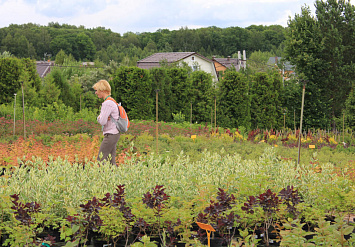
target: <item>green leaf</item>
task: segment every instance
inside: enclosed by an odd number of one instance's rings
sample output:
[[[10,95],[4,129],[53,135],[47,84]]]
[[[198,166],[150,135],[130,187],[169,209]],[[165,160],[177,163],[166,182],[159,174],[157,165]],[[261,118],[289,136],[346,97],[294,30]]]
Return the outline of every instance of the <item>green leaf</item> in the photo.
[[[344,227],[343,233],[344,235],[348,235],[352,233],[354,229],[354,226],[349,226],[345,228]]]

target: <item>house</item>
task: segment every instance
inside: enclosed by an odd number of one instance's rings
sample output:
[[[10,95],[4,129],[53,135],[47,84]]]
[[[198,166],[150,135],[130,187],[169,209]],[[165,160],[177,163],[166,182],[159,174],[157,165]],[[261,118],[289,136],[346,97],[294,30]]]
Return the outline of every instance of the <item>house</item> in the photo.
[[[168,65],[173,64],[180,64],[185,63],[192,68],[193,71],[199,70],[204,71],[211,74],[214,82],[218,82],[218,79],[215,67],[213,61],[195,52],[168,52],[164,53],[156,53],[152,55],[137,62],[137,67],[145,69],[149,69],[155,67],[161,67],[162,63],[167,63]]]
[[[284,74],[283,75],[283,79],[288,80],[291,76],[295,74],[294,69],[295,71],[295,66],[293,65],[288,61],[283,60],[282,57],[278,57],[276,56],[274,57],[270,57],[267,63],[268,66],[274,66],[280,69],[280,73]]]
[[[50,72],[51,68],[51,66],[54,66],[54,62],[52,61],[37,61],[36,64],[36,68],[38,73],[41,78],[43,78]]]
[[[226,58],[219,58],[213,57],[212,60],[214,63],[215,68],[219,78],[221,78],[225,70],[233,67],[238,71],[243,68],[245,69],[246,67],[246,54],[244,49],[243,52],[243,59],[241,59],[241,54],[239,50],[238,53],[238,58],[232,58],[229,56]]]

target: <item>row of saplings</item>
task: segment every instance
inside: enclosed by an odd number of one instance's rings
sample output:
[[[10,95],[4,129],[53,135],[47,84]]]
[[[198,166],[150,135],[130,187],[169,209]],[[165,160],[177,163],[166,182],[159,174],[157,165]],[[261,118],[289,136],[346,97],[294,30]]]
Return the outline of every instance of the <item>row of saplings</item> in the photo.
[[[216,200],[211,200],[209,205],[192,220],[188,226],[182,226],[181,220],[171,221],[162,221],[163,213],[167,206],[170,196],[166,194],[163,186],[158,185],[149,192],[143,195],[142,200],[146,207],[152,209],[154,221],[149,224],[142,218],[135,217],[125,198],[125,185],[118,185],[114,194],[107,193],[101,200],[94,197],[85,204],[80,205],[80,213],[74,213],[58,223],[51,224],[53,227],[44,227],[45,223],[51,222],[50,215],[41,214],[41,205],[35,202],[25,203],[20,202],[18,194],[11,195],[12,207],[10,207],[17,224],[1,226],[3,246],[88,246],[92,240],[93,246],[162,246],[166,247],[183,246],[200,246],[207,245],[207,235],[205,230],[198,227],[195,222],[203,223],[211,226],[214,230],[210,242],[210,246],[267,246],[271,245],[292,246],[315,246],[326,238],[320,239],[324,232],[324,224],[328,227],[335,227],[341,234],[341,239],[336,241],[344,244],[350,239],[355,239],[347,236],[354,230],[353,226],[345,225],[340,221],[332,225],[329,221],[321,221],[323,228],[315,228],[313,232],[308,229],[304,231],[305,227],[298,218],[299,214],[296,207],[301,201],[298,191],[291,186],[283,189],[277,194],[269,190],[257,196],[250,196],[241,208],[246,214],[252,216],[257,209],[263,214],[263,220],[251,227],[244,223],[240,224],[242,218],[233,210],[236,200],[235,195],[226,193],[223,189],[219,189]],[[275,214],[280,210],[281,205],[292,222],[282,224],[276,220]],[[323,229],[320,233],[318,229]]]

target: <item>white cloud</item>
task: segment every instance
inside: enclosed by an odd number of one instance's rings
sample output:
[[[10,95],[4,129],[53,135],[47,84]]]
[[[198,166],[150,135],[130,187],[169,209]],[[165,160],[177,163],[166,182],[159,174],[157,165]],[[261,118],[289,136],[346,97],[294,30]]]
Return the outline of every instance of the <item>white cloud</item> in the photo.
[[[13,0],[9,1],[4,1],[0,2],[0,17],[1,15],[0,23],[0,27],[4,27],[9,25],[10,24],[22,24],[31,22],[32,23],[39,23],[43,22],[46,18],[41,16],[37,14],[35,10],[35,6],[26,4],[21,0]]]
[[[269,25],[278,24],[283,26],[287,25],[288,16],[294,17],[295,14],[301,12],[301,6],[307,5],[311,7],[312,13],[314,14],[314,0],[200,0],[50,0],[0,0],[0,27],[5,27],[11,24],[23,24],[31,22],[42,25],[46,25],[50,22],[57,22],[61,24],[67,24],[79,26],[82,25],[88,28],[100,27],[110,28],[112,31],[122,33],[130,31],[135,32],[153,32],[157,30],[166,28],[171,30],[178,29],[182,27],[197,28],[202,27],[215,26],[223,28],[233,26],[246,27],[252,25]],[[355,0],[350,0],[353,4]]]

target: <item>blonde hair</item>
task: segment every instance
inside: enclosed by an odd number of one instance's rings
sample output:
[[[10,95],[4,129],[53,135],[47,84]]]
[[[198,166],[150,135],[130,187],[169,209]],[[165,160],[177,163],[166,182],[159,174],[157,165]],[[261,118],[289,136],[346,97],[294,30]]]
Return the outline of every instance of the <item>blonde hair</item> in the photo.
[[[109,83],[105,80],[99,80],[98,82],[94,84],[92,88],[98,91],[101,91],[106,92],[110,94],[111,94],[111,88]]]

